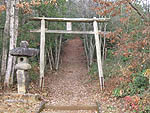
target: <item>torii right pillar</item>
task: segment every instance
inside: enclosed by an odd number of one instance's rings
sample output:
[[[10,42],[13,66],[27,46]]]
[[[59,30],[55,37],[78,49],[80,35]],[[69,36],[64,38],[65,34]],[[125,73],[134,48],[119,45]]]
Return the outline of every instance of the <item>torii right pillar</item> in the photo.
[[[101,91],[102,90],[104,89],[104,79],[102,67],[101,51],[101,44],[99,43],[101,43],[99,39],[98,25],[97,20],[96,22],[96,17],[94,17],[93,28],[94,26],[94,33],[95,37],[96,49],[97,58],[98,70],[99,74],[98,72],[99,76],[99,79]]]

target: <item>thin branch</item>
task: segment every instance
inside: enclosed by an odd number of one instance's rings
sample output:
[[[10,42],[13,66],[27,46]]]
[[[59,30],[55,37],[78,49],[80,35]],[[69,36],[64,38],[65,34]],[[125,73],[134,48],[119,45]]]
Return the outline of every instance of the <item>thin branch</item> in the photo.
[[[129,4],[137,13],[143,20],[146,20],[146,16],[145,18],[144,14],[142,14],[135,6],[134,7],[132,3],[127,0],[127,1]]]

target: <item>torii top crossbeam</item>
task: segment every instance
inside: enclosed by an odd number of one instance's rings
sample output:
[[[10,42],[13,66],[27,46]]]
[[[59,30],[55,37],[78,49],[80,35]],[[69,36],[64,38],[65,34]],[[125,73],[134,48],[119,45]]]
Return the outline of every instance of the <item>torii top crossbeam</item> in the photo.
[[[91,22],[95,21],[100,22],[107,22],[111,19],[109,18],[54,18],[40,17],[34,17],[30,19],[33,20],[42,20],[43,19],[47,21],[61,22]]]

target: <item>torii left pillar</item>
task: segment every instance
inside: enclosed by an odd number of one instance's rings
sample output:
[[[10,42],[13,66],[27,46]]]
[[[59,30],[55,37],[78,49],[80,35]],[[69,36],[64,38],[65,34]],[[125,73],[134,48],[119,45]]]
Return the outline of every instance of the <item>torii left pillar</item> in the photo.
[[[41,22],[41,32],[40,45],[40,87],[43,88],[44,84],[44,72],[45,64],[44,60],[45,48],[45,19],[42,19]]]

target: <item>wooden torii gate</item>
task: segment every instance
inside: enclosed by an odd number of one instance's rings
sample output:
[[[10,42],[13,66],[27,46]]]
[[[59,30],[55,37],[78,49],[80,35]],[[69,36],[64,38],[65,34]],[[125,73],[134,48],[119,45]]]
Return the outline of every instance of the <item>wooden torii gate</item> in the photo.
[[[40,87],[44,86],[44,62],[45,46],[45,33],[52,33],[69,34],[91,34],[95,35],[96,48],[97,58],[98,69],[99,75],[99,79],[101,91],[104,87],[104,80],[102,66],[101,57],[100,44],[99,37],[98,22],[107,22],[111,19],[107,18],[95,18],[97,17],[91,18],[55,18],[39,17],[35,17],[30,20],[42,21],[41,22],[41,29],[37,30],[33,30],[29,31],[32,32],[41,33],[40,46]],[[45,25],[45,21],[58,22],[78,22],[93,23],[93,26],[94,30],[92,31],[80,31],[64,30],[46,30]]]

